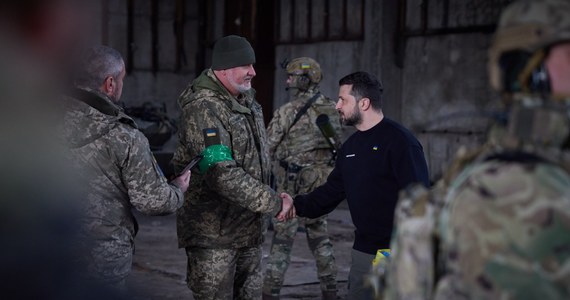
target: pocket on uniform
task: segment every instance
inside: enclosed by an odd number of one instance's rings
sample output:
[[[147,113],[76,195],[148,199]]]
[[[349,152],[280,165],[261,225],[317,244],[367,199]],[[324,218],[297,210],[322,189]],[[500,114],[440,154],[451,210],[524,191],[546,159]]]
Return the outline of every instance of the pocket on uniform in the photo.
[[[318,166],[307,167],[302,169],[299,173],[296,180],[295,185],[295,189],[299,194],[308,193],[325,182],[328,175],[332,171],[332,167],[327,166],[316,165]]]

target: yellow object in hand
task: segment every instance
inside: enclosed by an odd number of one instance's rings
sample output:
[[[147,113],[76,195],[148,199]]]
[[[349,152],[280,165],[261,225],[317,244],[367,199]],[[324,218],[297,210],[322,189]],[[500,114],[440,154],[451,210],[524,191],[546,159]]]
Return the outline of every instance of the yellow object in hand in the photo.
[[[391,253],[391,250],[389,249],[378,249],[375,258],[373,259],[372,264],[374,267],[378,266],[379,263],[389,257]]]

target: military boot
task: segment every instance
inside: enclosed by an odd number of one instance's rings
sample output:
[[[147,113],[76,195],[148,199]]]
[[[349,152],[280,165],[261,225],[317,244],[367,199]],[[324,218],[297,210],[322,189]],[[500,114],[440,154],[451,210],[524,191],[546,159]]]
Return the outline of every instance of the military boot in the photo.
[[[266,294],[262,294],[262,300],[279,300],[279,296],[268,295]]]
[[[323,291],[322,294],[322,299],[325,300],[335,300],[337,299],[337,295],[336,291]]]

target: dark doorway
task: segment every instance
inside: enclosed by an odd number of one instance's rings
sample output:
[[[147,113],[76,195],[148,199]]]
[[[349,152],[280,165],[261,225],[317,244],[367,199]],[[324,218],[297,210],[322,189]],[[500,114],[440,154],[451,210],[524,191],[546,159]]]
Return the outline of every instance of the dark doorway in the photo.
[[[225,14],[224,35],[235,34],[246,37],[252,44],[255,50],[256,56],[256,61],[255,68],[257,75],[254,81],[253,85],[257,92],[257,100],[262,105],[266,124],[270,121],[273,111],[274,82],[275,66],[275,52],[274,25],[275,0],[225,0]]]

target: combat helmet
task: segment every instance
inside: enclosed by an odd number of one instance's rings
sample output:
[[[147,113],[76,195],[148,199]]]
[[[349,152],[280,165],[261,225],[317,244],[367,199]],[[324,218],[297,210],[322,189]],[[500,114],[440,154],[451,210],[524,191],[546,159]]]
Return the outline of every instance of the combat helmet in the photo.
[[[545,62],[551,47],[557,44],[570,41],[570,0],[521,0],[508,6],[501,15],[497,30],[489,52],[489,68],[491,85],[502,93],[502,98],[508,112],[508,121],[505,125],[509,138],[502,141],[510,141],[512,136],[513,145],[530,145],[535,148],[539,146],[568,148],[570,138],[570,108],[568,95],[553,95],[551,81]]]
[[[570,40],[570,0],[523,0],[511,4],[502,14],[489,53],[489,69],[491,85],[499,91],[510,93],[520,92],[549,94],[550,84],[547,73],[543,64],[548,48],[557,43]]]
[[[311,58],[307,57],[300,57],[292,60],[288,63],[286,67],[286,71],[288,75],[293,76],[291,83],[289,84],[289,88],[295,88],[306,91],[311,87],[318,85],[322,79],[322,74],[320,66],[318,62]]]

